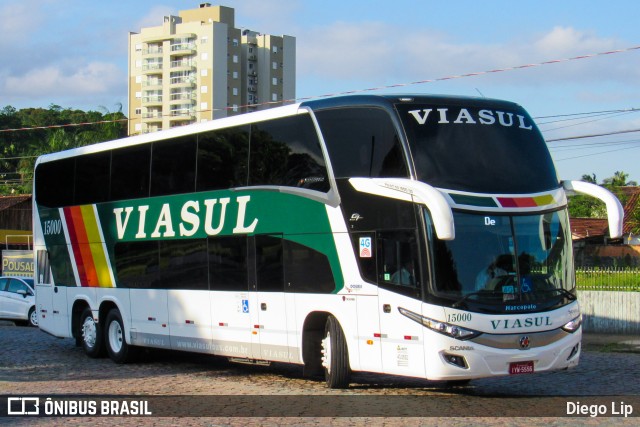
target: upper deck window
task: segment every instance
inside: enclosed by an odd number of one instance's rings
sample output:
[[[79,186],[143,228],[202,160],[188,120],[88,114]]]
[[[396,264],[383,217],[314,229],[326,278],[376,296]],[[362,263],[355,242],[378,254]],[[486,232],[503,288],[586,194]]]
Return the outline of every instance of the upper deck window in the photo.
[[[378,108],[354,107],[330,109],[316,112],[316,116],[326,143],[333,169],[336,178],[362,177],[409,177],[401,146],[394,126],[388,113]]]
[[[296,187],[325,192],[329,190],[326,167],[317,133],[308,114],[303,114],[256,123],[251,126],[249,162],[249,185],[253,186],[264,185],[270,185]]]
[[[530,117],[524,110],[513,105],[508,110],[504,105],[476,107],[453,105],[401,104],[397,106],[411,149],[418,179],[436,187],[448,189],[482,193],[509,193],[514,194],[542,192],[557,188],[559,183],[553,163],[543,138]]]
[[[328,193],[330,187],[325,161],[319,139],[312,120],[308,114],[300,114],[250,124],[182,136],[95,153],[81,155],[42,163],[36,168],[36,200],[39,205],[53,208],[65,206],[188,193],[249,186],[287,186]]]

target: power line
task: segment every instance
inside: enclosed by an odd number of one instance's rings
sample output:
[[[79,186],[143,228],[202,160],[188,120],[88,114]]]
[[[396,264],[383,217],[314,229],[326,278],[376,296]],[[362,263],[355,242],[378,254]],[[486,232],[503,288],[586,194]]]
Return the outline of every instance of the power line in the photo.
[[[122,119],[110,120],[105,120],[93,122],[74,123],[42,126],[30,127],[19,128],[9,129],[0,129],[0,133],[13,132],[24,131],[39,130],[60,128],[71,127],[79,127],[93,125],[113,123],[122,122],[128,122],[129,120],[127,117]]]
[[[636,149],[640,149],[640,146],[636,147],[623,148],[614,150],[610,150],[596,153],[586,154],[578,156],[571,157],[559,159],[553,159],[557,162],[568,160],[570,160],[587,157],[604,154],[609,154],[607,153],[622,151]]]
[[[553,139],[547,139],[546,141],[547,143],[551,142],[571,140],[596,137],[614,135],[627,133],[640,132],[640,129],[631,129],[629,130],[625,130],[609,132],[605,133],[576,136],[559,138]]]
[[[640,111],[640,108],[629,108],[631,109],[626,109],[608,110],[588,112],[575,113],[561,114],[545,116],[537,116],[532,118],[536,120],[541,119],[561,117],[567,117],[581,115],[601,114],[614,113],[624,112],[631,111]]]
[[[350,95],[375,91],[437,82],[499,73],[539,67],[549,65],[610,55],[627,52],[635,50],[640,50],[640,46],[634,46],[632,47],[565,58],[495,69],[468,73],[437,78],[428,79],[405,83],[401,83],[371,88],[331,93],[321,95],[306,97],[302,97],[279,101],[273,101],[256,104],[252,104],[235,107],[230,107],[214,109],[201,110],[197,112],[204,112],[223,111],[238,108],[244,108],[278,104],[291,103],[342,95]],[[28,131],[38,129],[60,128],[110,123],[134,120],[126,118],[123,119],[71,124],[43,126],[28,128],[0,129],[0,133],[23,131]]]
[[[26,156],[10,157],[0,158],[0,161],[9,160],[18,160],[31,158],[35,158],[39,157],[38,155],[34,155],[32,156]]]
[[[561,126],[549,129],[546,129],[542,132],[549,132],[566,128],[578,126],[589,123],[591,123],[623,115],[625,115],[633,113],[634,112],[623,112],[625,113],[621,113],[610,115],[609,116],[591,120],[587,120],[563,126]]]
[[[587,149],[592,149],[596,147],[608,146],[625,145],[632,144],[640,142],[640,140],[626,140],[624,141],[612,141],[598,142],[583,144],[574,144],[557,146],[549,147],[549,150],[554,152]]]
[[[614,112],[600,113],[575,113],[578,114],[582,114],[582,116],[580,117],[567,118],[545,122],[535,122],[539,127],[544,125],[562,122],[568,122],[599,117],[601,119],[580,122],[575,124],[563,127],[567,127],[574,126],[580,124],[619,116],[629,114],[640,111],[640,109],[632,109],[630,110],[619,110]],[[553,128],[551,129],[545,129],[545,131],[550,131],[561,128]],[[558,117],[566,117],[564,116],[555,116]],[[555,117],[553,116],[547,116],[550,117]]]

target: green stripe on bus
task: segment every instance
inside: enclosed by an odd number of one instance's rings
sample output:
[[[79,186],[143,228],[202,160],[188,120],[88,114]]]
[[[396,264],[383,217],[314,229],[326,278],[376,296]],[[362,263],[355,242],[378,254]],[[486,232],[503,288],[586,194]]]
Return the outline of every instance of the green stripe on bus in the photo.
[[[498,207],[494,199],[490,197],[485,197],[466,195],[449,193],[450,197],[453,199],[456,204],[475,206],[484,207]]]

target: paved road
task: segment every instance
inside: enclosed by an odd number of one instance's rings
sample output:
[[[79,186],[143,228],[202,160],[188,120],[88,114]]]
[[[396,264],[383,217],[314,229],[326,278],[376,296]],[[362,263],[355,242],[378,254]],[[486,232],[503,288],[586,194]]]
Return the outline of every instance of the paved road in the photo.
[[[614,351],[634,348],[598,342],[587,346],[578,368],[569,371],[477,380],[466,386],[455,386],[421,380],[366,374],[355,375],[349,390],[328,390],[321,381],[304,379],[300,367],[279,364],[268,367],[231,364],[222,359],[203,355],[158,351],[146,352],[138,364],[116,365],[108,359],[90,359],[69,339],[56,339],[34,328],[16,327],[7,322],[0,322],[0,396],[121,395],[165,396],[168,400],[151,400],[153,409],[165,417],[131,418],[64,418],[64,425],[361,425],[461,425],[478,424],[508,426],[526,425],[635,425],[638,419],[602,418],[555,418],[559,411],[564,413],[567,402],[606,403],[608,407],[621,401],[633,402],[635,415],[640,412],[640,351],[622,352]],[[16,425],[60,425],[62,418],[4,418],[0,422]],[[184,414],[184,405],[195,405],[198,414],[220,414],[224,417],[175,418],[172,413]],[[257,415],[253,417],[228,417],[235,410],[242,410],[244,415]],[[457,413],[474,414],[478,418],[450,418]],[[169,396],[196,396],[183,401]],[[291,417],[299,411],[308,417]],[[358,417],[336,416],[355,413]],[[520,414],[531,418],[510,418]],[[416,413],[423,417],[407,417]]]

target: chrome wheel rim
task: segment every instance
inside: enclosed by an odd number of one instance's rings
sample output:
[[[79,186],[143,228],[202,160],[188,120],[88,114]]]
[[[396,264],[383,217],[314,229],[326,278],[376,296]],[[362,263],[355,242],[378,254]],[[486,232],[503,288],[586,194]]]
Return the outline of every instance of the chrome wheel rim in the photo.
[[[90,348],[92,348],[95,346],[97,338],[97,330],[95,322],[91,316],[87,316],[84,321],[82,327],[82,331],[84,343]]]
[[[36,311],[34,310],[30,315],[30,321],[33,326],[38,326],[38,316]]]
[[[109,326],[108,331],[108,337],[109,343],[111,350],[115,353],[119,353],[123,346],[123,336],[122,329],[118,321],[112,321]]]
[[[330,341],[331,337],[328,331],[325,337],[321,343],[322,347],[321,351],[322,355],[321,360],[322,358],[322,365],[327,371],[329,374],[331,371],[331,343]]]

